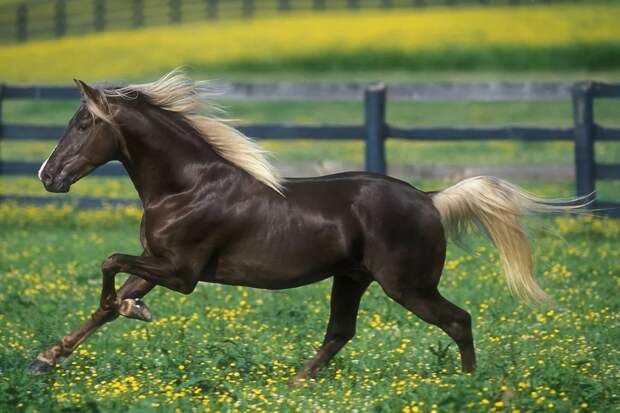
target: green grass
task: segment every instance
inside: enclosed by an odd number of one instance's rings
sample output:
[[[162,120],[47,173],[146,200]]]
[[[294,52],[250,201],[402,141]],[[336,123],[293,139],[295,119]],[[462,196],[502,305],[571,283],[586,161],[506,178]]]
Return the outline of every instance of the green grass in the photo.
[[[416,102],[389,101],[387,105],[387,121],[396,125],[412,126],[525,124],[541,126],[572,126],[572,105],[568,99],[564,101],[529,101],[483,102],[452,101]],[[230,116],[243,122],[256,122],[313,123],[360,124],[363,120],[363,102],[343,102],[237,101],[221,100],[221,105],[228,111]],[[65,125],[73,115],[78,106],[77,102],[69,101],[48,101],[13,100],[3,102],[3,122]],[[620,100],[598,99],[595,104],[595,120],[603,125],[620,126]]]
[[[419,70],[414,72],[403,70],[369,70],[362,68],[356,68],[345,72],[339,71],[331,71],[311,72],[303,69],[291,70],[284,72],[249,71],[241,69],[220,69],[188,66],[194,77],[200,79],[219,79],[262,82],[273,81],[294,81],[298,82],[321,81],[329,81],[340,82],[344,81],[393,82],[465,81],[526,81],[530,80],[541,81],[570,81],[593,80],[614,82],[620,79],[620,72],[616,70],[587,71],[567,70],[558,72],[527,70],[529,71],[487,71],[483,70],[471,71],[450,70],[438,71],[431,71]],[[134,80],[152,79],[162,74],[153,70],[152,73],[142,74]]]
[[[445,101],[429,102],[413,102],[389,101],[387,107],[387,119],[391,124],[408,126],[475,125],[527,124],[541,126],[572,126],[572,105],[568,101],[524,101],[490,102]],[[236,101],[223,100],[219,103],[228,111],[230,116],[243,122],[276,122],[316,124],[314,123],[359,124],[363,121],[363,102],[346,102]],[[3,122],[65,125],[78,107],[77,102],[67,101],[46,101],[12,100],[3,102]],[[598,99],[595,105],[595,120],[603,125],[620,126],[620,100]]]
[[[358,51],[327,50],[318,55],[306,56],[290,56],[248,60],[241,59],[223,64],[205,64],[189,61],[190,65],[202,71],[242,70],[252,70],[270,72],[304,71],[317,73],[333,71],[354,71],[360,68],[367,70],[400,70],[412,72],[421,71],[448,71],[452,70],[467,71],[573,71],[577,70],[596,71],[617,70],[620,66],[620,43],[612,43],[584,44],[572,43],[568,45],[536,47],[518,45],[448,48],[435,48],[428,50],[411,51],[393,50],[386,48],[373,50],[368,48]]]
[[[226,286],[204,285],[188,297],[158,288],[145,298],[157,318],[151,325],[121,318],[95,333],[74,355],[48,376],[32,377],[23,370],[36,354],[76,326],[96,306],[100,284],[99,265],[112,252],[139,253],[137,210],[79,212],[54,208],[20,208],[0,204],[0,268],[3,286],[0,301],[0,411],[148,411],[201,410],[204,406],[213,411],[412,411],[415,406],[423,411],[460,412],[467,411],[486,412],[503,403],[507,411],[612,411],[619,401],[619,304],[616,293],[620,280],[619,221],[560,218],[541,222],[561,236],[541,231],[540,221],[534,223],[536,267],[542,285],[555,299],[557,304],[544,308],[533,308],[514,302],[504,285],[495,254],[487,243],[474,238],[471,253],[451,247],[441,287],[442,294],[472,313],[479,369],[473,376],[460,373],[457,352],[453,344],[443,353],[437,350],[451,344],[446,334],[420,321],[386,297],[378,286],[373,285],[362,301],[356,337],[317,378],[293,389],[287,383],[312,355],[322,340],[329,309],[329,281],[293,290],[274,292]],[[552,194],[560,188],[547,188]]]
[[[206,284],[187,297],[157,287],[146,299],[157,319],[150,325],[122,318],[104,327],[50,375],[32,378],[23,370],[36,355],[72,329],[96,307],[100,285],[100,262],[113,252],[139,254],[139,211],[132,209],[82,211],[54,208],[18,207],[0,203],[0,370],[0,411],[175,411],[299,411],[395,411],[486,412],[491,410],[609,412],[619,403],[619,305],[616,292],[620,283],[620,254],[616,245],[620,235],[620,220],[558,218],[530,222],[538,273],[543,288],[555,298],[556,305],[536,309],[514,302],[504,285],[495,254],[487,242],[474,237],[470,252],[450,246],[447,267],[440,288],[444,295],[473,314],[479,369],[474,375],[461,375],[455,345],[442,352],[451,342],[443,332],[420,321],[385,296],[374,284],[362,300],[357,336],[316,379],[294,389],[287,383],[319,347],[329,313],[329,281],[297,289],[275,292]],[[525,123],[546,126],[571,126],[571,109],[569,103],[537,102],[473,103],[395,103],[388,105],[388,118],[393,124],[412,125]],[[572,145],[565,143],[526,144],[517,142],[424,143],[389,140],[387,148],[389,161],[407,163],[490,164],[573,163]],[[361,123],[362,106],[358,103],[226,102],[233,115],[248,122]],[[294,140],[289,142],[263,142],[279,159],[362,161],[363,148],[360,142]],[[76,103],[38,103],[19,101],[4,105],[4,121],[63,124],[72,116]],[[72,196],[136,197],[129,180],[88,177],[73,186]],[[43,141],[20,142],[0,141],[1,159],[42,160],[55,143]],[[47,195],[35,177],[0,177],[1,194]],[[573,196],[574,183],[516,182],[543,196]],[[618,126],[618,102],[604,101],[596,107],[597,122]],[[620,144],[597,144],[597,159],[612,162],[620,161]],[[601,199],[619,200],[620,181],[598,182]],[[426,190],[446,187],[447,183],[415,181],[414,185]]]

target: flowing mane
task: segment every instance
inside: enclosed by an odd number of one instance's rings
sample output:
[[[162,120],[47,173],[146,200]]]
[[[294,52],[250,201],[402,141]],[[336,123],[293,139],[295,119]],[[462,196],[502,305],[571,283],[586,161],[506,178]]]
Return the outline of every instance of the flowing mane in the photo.
[[[202,136],[213,148],[218,154],[277,192],[282,194],[282,179],[267,158],[268,152],[261,148],[256,142],[222,120],[214,116],[209,116],[202,114],[206,111],[214,112],[218,107],[210,103],[210,99],[214,94],[205,81],[193,81],[183,71],[174,70],[152,83],[136,84],[114,89],[102,89],[104,100],[108,97],[136,98],[136,92],[145,95],[151,103],[166,110],[183,114],[186,119]],[[109,111],[103,111],[92,103],[87,106],[93,114],[111,122]],[[104,107],[108,105],[106,100]]]

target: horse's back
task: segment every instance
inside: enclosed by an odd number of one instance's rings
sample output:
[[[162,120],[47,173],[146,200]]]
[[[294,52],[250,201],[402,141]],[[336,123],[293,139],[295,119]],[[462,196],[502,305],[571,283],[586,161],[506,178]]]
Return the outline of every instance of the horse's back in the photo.
[[[363,172],[350,172],[314,178],[292,179],[287,186],[287,197],[289,192],[293,199],[306,205],[311,204],[322,211],[330,211],[334,214],[339,214],[360,232],[367,249],[392,251],[404,249],[412,253],[412,249],[423,251],[427,246],[446,245],[439,214],[433,204],[431,196],[407,183],[391,177]]]
[[[397,218],[404,218],[408,221],[418,222],[424,219],[431,220],[439,218],[438,213],[433,205],[431,197],[426,193],[401,180],[387,176],[363,172],[348,172],[311,178],[297,178],[287,179],[285,194],[290,202],[316,205],[323,210],[328,209],[337,209],[343,212],[351,212],[359,217],[366,216],[376,223],[388,225]],[[380,221],[372,218],[382,217]]]

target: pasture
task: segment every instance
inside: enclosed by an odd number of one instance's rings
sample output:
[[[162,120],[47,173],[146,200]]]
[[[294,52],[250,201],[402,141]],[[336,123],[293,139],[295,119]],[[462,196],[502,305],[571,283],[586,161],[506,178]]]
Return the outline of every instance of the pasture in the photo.
[[[479,368],[475,374],[461,374],[457,348],[446,334],[410,315],[373,284],[362,300],[356,336],[317,377],[293,388],[288,383],[320,346],[329,314],[330,280],[302,288],[278,292],[204,284],[188,297],[158,287],[144,298],[156,317],[151,324],[122,318],[103,327],[49,375],[34,377],[24,371],[33,358],[90,314],[98,304],[102,260],[113,252],[139,253],[138,230],[141,211],[133,207],[80,211],[69,206],[27,207],[0,202],[0,411],[56,412],[237,411],[274,412],[526,412],[531,411],[610,412],[620,404],[620,304],[616,295],[620,284],[620,221],[583,216],[528,219],[539,282],[556,302],[544,307],[530,307],[514,300],[506,289],[496,253],[488,241],[473,235],[466,250],[450,244],[440,292],[472,314]],[[412,81],[441,80],[590,79],[617,80],[619,71],[620,5],[610,1],[529,7],[464,7],[392,12],[332,13],[192,24],[34,42],[16,46],[0,46],[0,81],[12,83],[68,84],[71,78],[147,80],[183,63],[192,67],[192,77],[251,80]],[[574,165],[572,142],[420,142],[388,140],[387,162],[424,165]],[[390,102],[387,121],[399,125],[502,125],[571,126],[573,110],[568,102]],[[232,116],[244,122],[361,123],[362,102],[233,102],[222,102]],[[262,145],[281,161],[336,161],[363,164],[363,142],[341,141],[262,141]],[[5,101],[2,110],[3,122],[65,125],[78,102]],[[74,186],[70,195],[135,199],[135,189],[127,179],[88,177]],[[1,140],[1,160],[43,160],[54,142]],[[35,177],[0,176],[1,194],[49,196]],[[574,181],[515,182],[542,196],[574,196]],[[596,122],[618,127],[619,100],[596,100]],[[598,141],[595,148],[598,162],[619,162],[620,143]],[[620,201],[620,181],[597,182],[600,200]],[[454,180],[448,176],[441,182],[417,180],[411,183],[424,190],[444,189]]]
[[[141,411],[155,408],[162,411],[404,411],[609,411],[619,402],[618,343],[619,308],[616,292],[620,283],[619,222],[590,218],[558,218],[532,222],[531,233],[536,236],[535,251],[537,270],[542,285],[557,302],[546,308],[532,308],[515,302],[505,288],[495,252],[482,240],[474,239],[469,252],[451,246],[440,289],[443,294],[472,313],[480,367],[474,375],[462,375],[455,346],[449,346],[451,340],[439,330],[420,321],[389,300],[374,284],[362,301],[357,336],[317,378],[292,389],[287,383],[319,346],[328,314],[330,281],[298,289],[275,292],[205,284],[188,297],[158,288],[145,298],[156,316],[151,324],[121,318],[103,328],[61,366],[47,376],[31,377],[24,369],[34,356],[92,312],[99,296],[101,259],[115,251],[138,253],[139,210],[131,208],[77,212],[68,207],[22,208],[4,203],[0,207],[3,287],[0,297],[0,411],[61,411],[65,408],[98,411]]]
[[[71,329],[95,307],[100,286],[100,262],[113,252],[139,253],[138,230],[140,211],[134,208],[75,211],[70,207],[19,207],[8,202],[0,205],[3,289],[0,295],[0,372],[0,410],[61,411],[66,408],[96,411],[301,411],[536,411],[607,411],[618,402],[618,305],[615,296],[620,280],[618,242],[620,222],[584,217],[531,221],[537,267],[543,286],[557,301],[545,308],[531,308],[513,301],[505,287],[494,250],[484,241],[476,238],[467,252],[451,246],[441,289],[443,294],[473,314],[480,370],[472,375],[461,374],[456,349],[442,332],[423,323],[386,298],[378,286],[372,286],[362,302],[357,336],[318,377],[292,389],[288,383],[320,344],[329,309],[330,281],[299,289],[275,292],[205,284],[189,297],[158,288],[145,299],[156,315],[151,325],[123,318],[101,329],[84,346],[47,376],[33,377],[23,370],[35,355]],[[388,160],[405,163],[474,164],[573,164],[573,148],[569,142],[541,143],[503,142],[440,143],[388,141]],[[478,124],[526,123],[540,125],[571,125],[570,105],[566,102],[432,103],[397,102],[389,106],[388,119],[401,124]],[[231,114],[246,121],[360,123],[360,103],[225,102]],[[362,142],[315,142],[296,140],[285,142],[263,142],[280,160],[333,160],[362,162]],[[75,110],[76,102],[9,101],[2,110],[6,121],[63,124]],[[91,177],[75,185],[73,194],[106,197],[136,197],[130,182],[124,179]],[[2,141],[2,159],[40,160],[49,154],[53,141]],[[42,187],[35,177],[2,177],[2,194],[44,195]],[[572,181],[558,182],[521,182],[529,189],[548,196],[570,196],[575,192]],[[617,100],[597,102],[597,122],[617,126]],[[614,163],[620,157],[618,143],[598,143],[597,159]],[[618,181],[599,183],[601,199],[618,200]],[[446,187],[446,182],[414,182],[424,190]]]
[[[122,31],[14,45],[0,46],[0,60],[12,63],[0,66],[0,79],[9,82],[67,83],[69,77],[78,77],[88,81],[107,79],[141,80],[157,76],[179,65],[192,66],[198,79],[231,71],[279,73],[280,77],[291,71],[304,73],[306,78],[334,71],[403,71],[408,72],[509,70],[514,71],[617,71],[619,67],[620,6],[615,2],[574,4],[505,7],[492,6],[383,11],[333,12],[318,15],[301,13],[268,18],[195,23],[171,27],[158,27],[135,31]],[[72,62],[69,71],[66,61]]]
[[[374,284],[362,301],[357,336],[317,378],[292,389],[288,382],[319,346],[328,317],[330,281],[298,289],[275,292],[205,284],[188,297],[158,288],[145,298],[156,317],[152,324],[122,318],[104,327],[50,375],[34,378],[23,371],[32,358],[94,310],[100,286],[100,262],[112,252],[138,253],[139,210],[132,208],[75,211],[68,207],[19,207],[7,203],[0,205],[3,289],[0,295],[0,371],[0,410],[57,411],[67,408],[89,411],[222,411],[481,411],[607,411],[618,402],[618,305],[615,292],[620,284],[619,221],[590,218],[558,218],[530,221],[540,284],[557,300],[554,305],[536,309],[516,302],[506,290],[495,252],[487,241],[473,237],[469,251],[451,246],[440,289],[444,295],[472,313],[480,367],[474,375],[461,374],[457,350],[445,333],[420,321],[387,298]],[[572,163],[572,145],[565,143],[474,142],[454,144],[390,141],[387,156],[400,162],[486,164]],[[486,124],[511,120],[544,125],[569,125],[570,106],[552,102],[486,104],[400,103],[391,106],[389,117],[398,122]],[[230,113],[247,121],[261,120],[315,122],[342,122],[360,115],[358,103],[228,102]],[[363,152],[360,142],[321,142],[298,141],[264,143],[279,158],[291,160],[324,159],[361,161]],[[62,123],[72,114],[74,102],[49,103],[9,102],[5,108],[5,120]],[[134,190],[128,180],[91,177],[75,185],[75,194],[111,197],[134,197]],[[2,142],[2,159],[41,159],[48,154],[52,142]],[[2,193],[43,195],[41,184],[33,177],[2,177]],[[572,181],[562,182],[520,182],[543,196],[570,196],[575,192]],[[603,123],[616,125],[617,101],[603,101],[596,112]],[[618,144],[597,145],[598,157],[612,162],[618,159]],[[618,182],[599,183],[602,199],[617,200]],[[414,182],[426,190],[446,187],[447,182]]]

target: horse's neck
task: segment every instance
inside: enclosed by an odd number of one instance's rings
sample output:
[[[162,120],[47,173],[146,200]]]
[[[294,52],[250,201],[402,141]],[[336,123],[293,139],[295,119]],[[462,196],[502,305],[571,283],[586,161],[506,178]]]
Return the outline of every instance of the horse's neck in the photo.
[[[160,114],[150,114],[148,122],[140,122],[144,127],[139,130],[129,128],[124,134],[127,150],[129,157],[122,161],[145,207],[152,203],[156,203],[165,197],[175,194],[191,191],[196,188],[205,177],[222,170],[221,166],[225,162],[203,139],[197,132],[187,125],[177,122]],[[235,174],[235,169],[225,168],[228,174]]]

